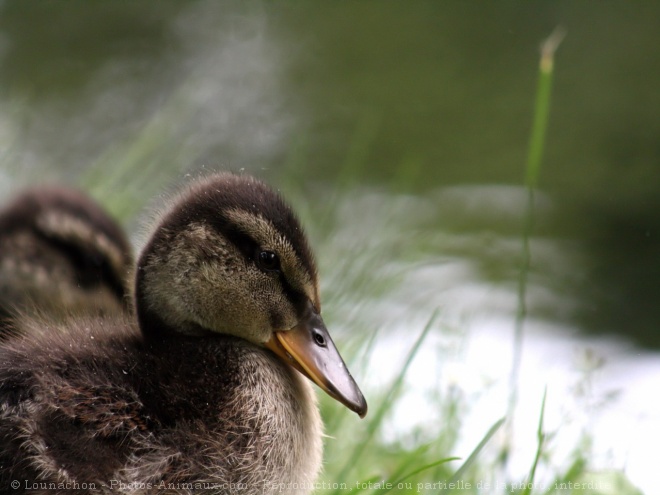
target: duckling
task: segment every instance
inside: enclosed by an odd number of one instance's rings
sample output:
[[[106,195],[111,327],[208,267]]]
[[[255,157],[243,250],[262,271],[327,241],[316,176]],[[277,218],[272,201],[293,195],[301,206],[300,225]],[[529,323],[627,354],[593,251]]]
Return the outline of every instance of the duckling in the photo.
[[[40,311],[54,315],[63,315],[71,313],[124,311],[130,304],[128,283],[132,260],[131,248],[121,228],[91,199],[77,190],[59,186],[43,186],[26,190],[0,211],[0,335],[11,327],[11,317],[18,312]]]
[[[58,332],[41,332],[43,326],[52,324],[36,319],[21,319],[22,337],[0,344],[0,488],[6,490],[14,480],[11,493],[67,493],[75,491],[126,493],[239,493],[243,494],[310,493],[314,486],[322,461],[322,425],[311,381],[363,418],[367,411],[366,401],[339,354],[322,319],[316,266],[308,242],[296,217],[278,194],[261,182],[246,175],[217,174],[196,181],[177,196],[170,208],[162,215],[138,259],[135,281],[135,317],[126,314],[78,318],[65,323]],[[38,341],[31,335],[45,333]]]

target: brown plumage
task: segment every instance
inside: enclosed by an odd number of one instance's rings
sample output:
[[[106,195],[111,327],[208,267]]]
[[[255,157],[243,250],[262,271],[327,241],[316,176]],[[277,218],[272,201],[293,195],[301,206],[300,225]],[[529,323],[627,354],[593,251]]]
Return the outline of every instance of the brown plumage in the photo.
[[[0,493],[14,480],[21,480],[12,493],[54,493],[38,483],[61,483],[61,493],[80,491],[123,493],[232,493],[255,494],[311,492],[321,464],[321,422],[312,388],[300,371],[340,401],[363,416],[367,405],[334,346],[321,319],[316,271],[311,251],[296,218],[277,194],[251,177],[218,174],[199,181],[184,191],[160,220],[138,261],[135,292],[136,322],[129,316],[82,317],[61,324],[58,331],[43,331],[50,324],[33,318],[19,321],[23,335],[0,346]]]
[[[58,317],[73,314],[111,313],[125,310],[130,303],[128,290],[132,261],[130,246],[121,228],[92,200],[81,192],[70,188],[52,186],[28,189],[16,197],[0,211],[0,332],[12,326],[11,319],[16,313],[36,311]]]

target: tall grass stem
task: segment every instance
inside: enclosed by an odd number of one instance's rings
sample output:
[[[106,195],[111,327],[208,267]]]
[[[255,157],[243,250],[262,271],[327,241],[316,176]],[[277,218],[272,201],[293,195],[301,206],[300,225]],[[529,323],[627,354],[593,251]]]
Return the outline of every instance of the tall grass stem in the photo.
[[[525,485],[525,489],[522,493],[522,495],[531,495],[531,491],[533,486],[536,472],[545,444],[546,435],[544,429],[544,419],[547,394],[547,388],[546,386],[542,401],[541,410],[537,432],[537,448],[534,460],[530,470],[527,482]]]
[[[524,326],[528,312],[526,299],[528,278],[532,259],[531,253],[530,238],[535,224],[535,190],[538,185],[549,117],[551,93],[554,65],[554,55],[565,34],[563,28],[559,27],[541,44],[541,52],[539,73],[534,110],[534,114],[527,161],[525,183],[528,194],[522,237],[522,256],[518,282],[517,301],[518,299],[514,333],[514,343],[512,364],[509,387],[509,397],[507,414],[509,434],[505,437],[511,439],[510,429],[513,422],[513,417],[518,398],[518,379],[522,356],[524,333]],[[508,457],[508,447],[504,453],[504,462]]]

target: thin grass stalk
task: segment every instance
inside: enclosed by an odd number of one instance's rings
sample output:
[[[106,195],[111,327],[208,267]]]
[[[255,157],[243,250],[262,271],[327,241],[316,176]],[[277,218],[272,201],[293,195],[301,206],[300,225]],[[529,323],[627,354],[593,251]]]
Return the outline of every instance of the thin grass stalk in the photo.
[[[522,493],[522,495],[530,495],[534,482],[536,472],[540,458],[542,454],[545,443],[544,418],[547,394],[547,387],[545,388],[541,406],[541,410],[537,432],[537,447],[535,457],[528,476],[528,481],[525,489]]]
[[[583,475],[587,466],[587,461],[582,457],[577,457],[561,478],[556,478],[554,484],[551,484],[545,494],[546,495],[554,495],[558,493],[558,490],[561,490],[562,485],[566,485],[570,482],[573,482],[581,476]]]
[[[391,487],[384,490],[379,490],[378,494],[382,495],[389,492],[399,485],[399,484],[415,475],[419,474],[432,468],[452,461],[461,459],[457,457],[448,457],[433,462],[416,469],[410,472],[393,482],[388,482]]]
[[[371,420],[367,425],[364,438],[356,445],[344,466],[339,472],[337,476],[337,480],[345,479],[356,464],[358,460],[382,423],[386,414],[391,408],[400,390],[409,367],[424,341],[429,333],[438,314],[438,310],[435,310],[415,343],[409,352],[402,368],[375,412]],[[335,494],[339,495],[340,491],[336,491]]]
[[[513,418],[518,399],[518,378],[521,364],[524,334],[524,327],[528,312],[526,299],[528,276],[532,261],[530,241],[535,221],[535,191],[538,185],[549,117],[553,70],[554,66],[554,55],[565,34],[564,29],[558,28],[541,44],[541,55],[532,129],[527,160],[525,183],[528,194],[522,237],[522,258],[518,281],[516,318],[515,322],[513,356],[509,387],[509,397],[507,414],[509,430],[513,422]],[[508,445],[503,453],[503,459],[505,463],[508,457]],[[511,438],[511,434],[507,434],[505,438]]]
[[[381,481],[381,476],[375,475],[371,477],[361,481],[357,485],[357,486],[351,489],[351,494],[355,494],[360,493],[366,490],[370,490],[370,485]]]
[[[401,456],[401,461],[389,475],[389,479],[397,479],[408,475],[403,474],[409,470],[411,465],[418,464],[420,459],[428,452],[431,446],[433,446],[435,439],[430,442],[423,444],[411,452],[405,454],[405,456]]]
[[[464,474],[472,465],[477,459],[482,450],[502,425],[506,418],[501,418],[495,423],[491,427],[486,434],[465,461],[448,481],[447,486],[454,484],[457,488],[445,490],[442,490],[438,493],[451,493],[458,489],[458,481],[463,478]]]

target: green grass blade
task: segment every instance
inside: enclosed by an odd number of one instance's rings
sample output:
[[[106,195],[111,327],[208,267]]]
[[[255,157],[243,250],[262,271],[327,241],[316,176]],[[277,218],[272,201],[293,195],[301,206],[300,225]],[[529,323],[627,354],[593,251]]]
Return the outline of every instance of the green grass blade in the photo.
[[[542,44],[538,81],[532,130],[528,154],[526,173],[526,185],[533,188],[537,187],[540,173],[541,159],[543,154],[549,116],[552,81],[554,66],[554,55],[565,35],[565,31],[561,28],[557,28]]]
[[[408,369],[413,360],[427,336],[438,314],[438,309],[432,315],[415,343],[409,352],[403,366],[398,375],[390,387],[385,397],[375,412],[367,426],[363,440],[354,448],[346,463],[337,476],[337,480],[345,479],[353,468],[366,447],[370,442],[378,429],[381,425],[386,414],[395,402],[395,398],[399,393]]]
[[[534,224],[535,215],[534,208],[535,201],[534,192],[538,185],[541,167],[541,160],[543,153],[549,118],[550,102],[554,64],[554,55],[566,32],[558,28],[542,43],[539,73],[539,77],[535,101],[533,122],[526,167],[526,175],[525,182],[528,192],[528,198],[522,237],[522,257],[517,290],[518,307],[516,315],[514,334],[514,346],[509,388],[509,397],[507,415],[510,426],[513,422],[514,411],[517,403],[518,388],[517,383],[521,363],[524,332],[524,324],[527,316],[526,293],[528,276],[531,265],[531,256],[530,239]],[[503,458],[505,462],[508,455],[504,451]]]
[[[433,462],[423,466],[413,471],[408,473],[394,482],[390,482],[391,488],[379,491],[380,494],[383,494],[387,493],[399,485],[399,484],[415,475],[442,464],[456,460],[460,460],[460,457],[447,457]]]
[[[452,483],[456,484],[458,480],[462,479],[464,474],[477,459],[478,456],[485,446],[499,429],[505,421],[505,418],[501,418],[490,428],[486,434],[459,469],[453,475],[448,482],[448,485]],[[449,491],[443,490],[439,493],[452,493],[455,489],[450,489]]]
[[[371,477],[361,481],[353,488],[351,490],[352,494],[360,493],[364,491],[369,489],[369,485],[376,483],[382,480],[382,477],[378,475],[375,475]]]
[[[405,456],[401,456],[401,461],[389,475],[389,479],[396,479],[403,476],[412,466],[419,464],[419,459],[425,458],[424,456],[434,444],[435,440],[421,445],[411,452],[406,454]]]
[[[522,495],[529,495],[534,485],[535,474],[543,449],[545,441],[544,424],[544,417],[547,394],[547,387],[545,388],[542,401],[541,410],[537,432],[537,438],[538,442],[535,456],[528,478],[525,489],[522,493]]]
[[[544,494],[548,495],[554,494],[558,493],[558,489],[561,490],[562,485],[563,485],[580,478],[584,473],[587,466],[587,461],[581,456],[574,460],[574,461],[566,472],[562,477],[556,479],[554,484],[551,484],[549,488]]]

